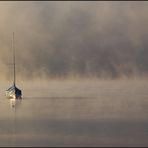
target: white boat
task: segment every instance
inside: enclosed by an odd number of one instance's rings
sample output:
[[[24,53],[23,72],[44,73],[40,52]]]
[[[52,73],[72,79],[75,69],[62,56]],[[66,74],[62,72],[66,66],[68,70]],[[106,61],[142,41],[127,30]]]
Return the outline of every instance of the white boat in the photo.
[[[12,44],[13,52],[13,66],[14,72],[13,70],[14,76],[13,85],[5,91],[5,94],[8,99],[16,99],[14,100],[18,99],[22,99],[22,91],[16,87],[16,81],[15,66],[15,55],[14,40],[14,32],[13,34]]]
[[[6,97],[10,99],[22,99],[22,94],[21,90],[16,87],[14,83],[9,89],[7,89],[5,93],[6,93]]]

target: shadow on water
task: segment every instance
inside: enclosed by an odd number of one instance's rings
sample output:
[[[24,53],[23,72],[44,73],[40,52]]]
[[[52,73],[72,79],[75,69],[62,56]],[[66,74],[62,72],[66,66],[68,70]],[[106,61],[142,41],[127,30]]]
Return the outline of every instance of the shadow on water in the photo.
[[[59,97],[24,97],[23,99],[27,100],[25,99],[30,100],[39,100],[37,99],[41,100],[45,100],[48,99],[46,100],[54,99],[52,100],[59,99],[69,99],[67,100],[72,99],[79,99],[77,100],[82,99],[90,99],[89,97],[76,96],[74,97],[68,97],[62,96],[64,97],[60,96],[61,97],[57,96]],[[96,99],[96,97],[92,97],[94,98],[91,97],[91,98],[92,99]]]

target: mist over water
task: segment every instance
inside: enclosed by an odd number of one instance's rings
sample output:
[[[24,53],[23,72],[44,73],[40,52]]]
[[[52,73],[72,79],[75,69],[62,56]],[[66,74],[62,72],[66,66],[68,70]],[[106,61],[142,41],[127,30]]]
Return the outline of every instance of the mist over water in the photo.
[[[148,63],[147,56],[148,52],[147,48],[148,44],[147,40],[148,32],[147,34],[148,16],[147,18],[148,10],[148,2],[33,2],[0,2],[0,8],[2,12],[0,15],[0,29],[1,33],[0,38],[1,75],[6,76],[9,78],[12,71],[9,63],[12,63],[11,42],[12,32],[15,32],[15,39],[17,70],[17,74],[23,77],[29,78],[38,77],[51,77],[80,76],[116,78],[126,76],[126,77],[141,76],[147,76],[148,69],[147,68]]]
[[[16,107],[16,112],[10,105],[9,100],[4,97],[4,94],[1,94],[0,105],[0,110],[3,114],[0,114],[0,145],[3,146],[147,146],[148,129],[147,126],[148,122],[147,115],[148,112],[147,107],[148,103],[147,99],[148,95],[147,88],[148,90],[148,85],[146,80],[137,79],[133,80],[129,79],[115,80],[90,80],[57,80],[29,82],[19,83],[23,92],[23,99]]]
[[[104,2],[106,1],[81,2],[75,1],[63,2],[43,1],[45,2],[29,1],[4,2],[0,1],[0,8],[0,86],[0,146],[147,146],[148,130],[147,105],[148,107],[148,80],[147,76],[148,72],[148,60],[147,56],[148,52],[147,32],[148,20],[148,2]],[[13,81],[13,69],[12,64],[13,60],[11,47],[12,31],[15,35],[16,67],[16,86],[22,90],[23,100],[16,103],[16,109],[12,108],[12,101],[5,98],[5,90],[11,86]]]

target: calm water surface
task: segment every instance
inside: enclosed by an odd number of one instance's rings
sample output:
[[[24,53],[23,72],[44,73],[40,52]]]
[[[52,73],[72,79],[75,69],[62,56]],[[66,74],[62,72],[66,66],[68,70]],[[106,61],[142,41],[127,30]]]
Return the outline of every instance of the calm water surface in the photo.
[[[129,81],[115,81],[81,82],[62,82],[50,83],[45,86],[40,87],[38,86],[23,86],[23,100],[17,103],[16,109],[12,108],[9,100],[6,99],[1,92],[0,109],[1,112],[0,117],[0,146],[148,146],[148,120],[147,116],[148,112],[148,84],[144,81]]]

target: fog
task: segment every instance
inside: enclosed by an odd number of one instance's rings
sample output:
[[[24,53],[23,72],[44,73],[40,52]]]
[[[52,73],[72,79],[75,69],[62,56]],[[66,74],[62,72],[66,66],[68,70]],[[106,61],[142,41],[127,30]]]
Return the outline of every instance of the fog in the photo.
[[[148,41],[147,43],[148,8],[148,2],[69,2],[40,2],[30,1],[28,2],[0,2],[0,11],[1,9],[0,18],[0,57],[1,75],[8,79],[12,70],[10,64],[12,61],[12,55],[11,44],[12,32],[15,32],[15,39],[17,70],[17,75],[27,78],[40,77],[57,77],[78,76],[110,78],[141,76],[147,76],[148,69],[147,67],[148,63],[147,56],[148,52],[147,47]]]
[[[1,1],[0,6],[0,95],[0,146],[84,146],[147,146],[148,129],[147,127],[148,121],[147,116],[148,112],[147,108],[148,102],[148,76],[147,39],[148,34],[147,30],[148,22],[148,2],[125,2],[112,2],[99,1],[87,2],[71,1],[67,2],[41,1]],[[13,81],[13,57],[11,46],[12,35],[13,31],[15,36],[16,66],[16,86],[22,90],[22,101],[17,101],[14,109],[11,101],[5,97],[5,90],[11,86]]]

